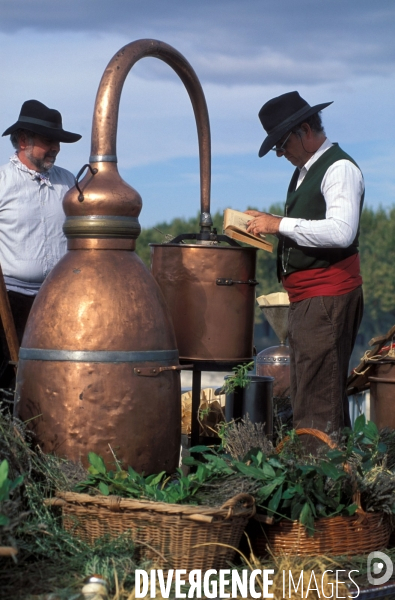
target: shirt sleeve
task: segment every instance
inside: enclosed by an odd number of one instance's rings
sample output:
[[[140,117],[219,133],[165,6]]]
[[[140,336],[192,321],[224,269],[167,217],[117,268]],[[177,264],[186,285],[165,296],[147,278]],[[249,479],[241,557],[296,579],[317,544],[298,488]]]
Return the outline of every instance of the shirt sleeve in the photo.
[[[321,186],[321,190],[326,203],[326,215],[324,220],[309,220],[284,217],[280,224],[280,233],[290,238],[301,246],[316,247],[348,247],[353,241],[357,233],[359,220],[361,199],[364,189],[364,183],[361,171],[349,160],[342,159],[330,166],[324,176]]]

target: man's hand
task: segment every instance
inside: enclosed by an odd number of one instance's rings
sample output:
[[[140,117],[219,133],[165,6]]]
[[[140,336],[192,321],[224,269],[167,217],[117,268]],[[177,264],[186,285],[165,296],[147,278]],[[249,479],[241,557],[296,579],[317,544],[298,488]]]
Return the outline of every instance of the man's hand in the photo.
[[[280,223],[282,219],[281,217],[274,216],[270,214],[257,211],[253,210],[248,210],[244,212],[254,218],[249,221],[247,228],[247,232],[257,236],[262,233],[263,234],[277,234],[279,230]]]

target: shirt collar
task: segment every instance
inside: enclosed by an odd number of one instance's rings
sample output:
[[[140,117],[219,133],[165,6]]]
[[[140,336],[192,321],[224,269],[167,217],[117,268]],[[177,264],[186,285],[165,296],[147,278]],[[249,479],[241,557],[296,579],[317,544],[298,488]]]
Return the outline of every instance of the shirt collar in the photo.
[[[316,161],[321,157],[323,153],[327,150],[333,145],[327,137],[324,142],[307,162],[300,170],[305,170],[306,173]]]
[[[32,180],[38,180],[40,184],[45,184],[51,187],[51,183],[49,177],[49,171],[39,172],[29,168],[21,162],[18,156],[17,151],[10,157],[10,161],[20,170],[29,174]]]

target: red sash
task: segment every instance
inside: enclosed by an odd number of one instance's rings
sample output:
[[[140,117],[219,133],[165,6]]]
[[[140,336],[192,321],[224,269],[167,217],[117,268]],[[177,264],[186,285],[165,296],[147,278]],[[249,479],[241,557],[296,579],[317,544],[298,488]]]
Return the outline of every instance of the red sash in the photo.
[[[297,302],[308,298],[320,296],[338,296],[352,291],[362,284],[362,278],[360,272],[360,263],[359,254],[357,253],[329,267],[298,271],[282,277],[282,283],[289,296],[290,302]]]

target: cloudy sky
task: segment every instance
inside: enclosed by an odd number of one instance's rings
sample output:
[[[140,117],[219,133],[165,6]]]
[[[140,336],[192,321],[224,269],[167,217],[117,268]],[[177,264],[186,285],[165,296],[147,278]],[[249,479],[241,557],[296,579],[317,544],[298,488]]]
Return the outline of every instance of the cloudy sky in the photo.
[[[265,136],[257,115],[262,104],[272,97],[296,89],[311,104],[334,101],[322,114],[327,135],[355,158],[366,176],[366,205],[389,207],[395,204],[395,4],[392,0],[184,0],[0,0],[0,48],[1,52],[0,127],[2,131],[16,121],[23,100],[35,98],[62,112],[65,129],[83,134],[81,142],[63,146],[57,163],[76,173],[89,158],[92,115],[98,84],[108,62],[121,47],[138,39],[151,38],[164,41],[182,53],[196,71],[204,90],[210,117],[212,149],[212,184],[211,209],[213,213],[229,206],[243,210],[249,205],[264,209],[274,202],[283,202],[287,185],[293,169],[287,161],[270,155],[259,160],[258,149]],[[196,126],[189,98],[183,85],[169,66],[154,58],[146,58],[135,65],[128,76],[121,97],[117,147],[120,173],[143,197],[143,207],[140,222],[145,227],[177,217],[194,217],[200,209],[199,172]],[[0,138],[0,164],[6,163],[11,153],[9,138]]]

